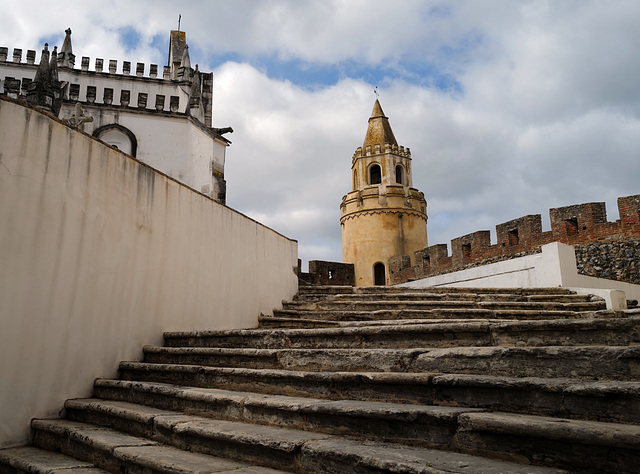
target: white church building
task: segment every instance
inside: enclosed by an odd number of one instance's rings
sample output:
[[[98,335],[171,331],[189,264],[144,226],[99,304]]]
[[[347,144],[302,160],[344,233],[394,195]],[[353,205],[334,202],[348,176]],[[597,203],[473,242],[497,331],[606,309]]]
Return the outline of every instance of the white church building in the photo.
[[[192,69],[185,32],[173,30],[170,34],[168,63],[160,72],[155,64],[136,63],[133,71],[131,62],[111,60],[106,63],[101,57],[92,62],[89,57],[82,57],[79,69],[72,49],[71,30],[67,29],[64,41],[59,51],[56,45],[51,52],[46,44],[38,62],[35,50],[28,50],[24,59],[21,49],[15,48],[10,56],[8,47],[0,47],[0,93],[12,98],[38,103],[33,97],[40,94],[48,109],[60,119],[76,125],[80,129],[190,187],[224,204],[226,193],[224,170],[226,148],[231,142],[222,135],[234,131],[230,128],[212,128],[213,73],[200,72],[197,65]],[[37,90],[34,80],[38,74],[41,79]],[[49,86],[43,90],[43,83],[48,82]]]

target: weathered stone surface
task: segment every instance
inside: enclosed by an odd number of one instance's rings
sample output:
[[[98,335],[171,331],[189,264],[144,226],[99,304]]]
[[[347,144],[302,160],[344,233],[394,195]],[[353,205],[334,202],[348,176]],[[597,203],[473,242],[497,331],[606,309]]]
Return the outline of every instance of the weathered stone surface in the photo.
[[[467,373],[501,375],[508,375],[518,377],[573,377],[588,378],[596,375],[602,379],[637,380],[640,375],[640,347],[579,346],[575,347],[553,346],[543,347],[469,347],[445,349],[435,349],[423,352],[417,357],[412,369],[430,372],[440,371],[444,373]]]
[[[257,466],[249,466],[244,463],[193,452],[183,449],[172,448],[165,446],[147,446],[134,448],[117,448],[114,453],[127,468],[127,472],[139,472],[144,473],[148,472],[174,474],[172,473],[197,474],[204,474],[234,472],[256,474],[273,474],[282,473],[283,471]]]
[[[96,379],[93,398],[70,400],[65,404],[67,421],[35,420],[34,442],[113,472],[219,472],[249,464],[306,473],[559,472],[553,469],[592,472],[634,472],[640,451],[640,311],[606,312],[589,306],[565,310],[566,305],[589,305],[593,300],[588,296],[575,299],[566,290],[444,290],[423,293],[428,304],[447,303],[427,310],[393,308],[412,303],[423,294],[407,294],[395,288],[357,288],[331,292],[330,301],[321,304],[322,292],[315,289],[297,298],[316,309],[339,302],[355,309],[288,310],[286,320],[335,324],[333,328],[294,328],[166,333],[167,347],[144,347],[145,362],[123,362],[120,367],[121,380]],[[372,310],[381,294],[388,308],[367,313],[357,308],[362,295]],[[436,448],[465,452],[461,454],[432,450]],[[499,457],[512,463],[486,459]],[[457,296],[464,305],[455,307]]]
[[[151,440],[137,437],[109,429],[65,420],[34,420],[33,425],[36,435],[36,443],[39,435],[48,434],[73,441],[79,446],[73,446],[69,443],[60,442],[63,453],[81,458],[90,459],[95,464],[111,472],[138,472],[179,473],[204,473],[220,471],[235,471],[248,465],[245,463],[216,458],[191,452],[191,446],[181,442],[175,447],[163,445]],[[193,421],[193,417],[182,415],[162,417],[166,426],[178,426],[181,419]],[[257,469],[249,472],[263,473],[280,472],[264,469]]]
[[[558,473],[563,471],[532,466],[525,466],[497,460],[485,459],[458,453],[413,448],[406,446],[388,445],[363,441],[354,442],[347,440],[327,440],[307,444],[303,449],[302,458],[302,466],[305,472],[335,472],[361,474],[389,472],[394,473],[428,474],[443,473],[465,473],[482,474],[499,473],[527,474]]]
[[[457,439],[461,449],[478,454],[497,453],[510,453],[535,463],[556,465],[567,468],[584,470],[588,472],[633,472],[640,461],[640,426],[532,416],[491,413],[475,413],[460,415],[460,428]],[[617,455],[610,454],[612,449],[616,449]]]
[[[594,242],[575,246],[577,268],[579,273],[596,277],[624,281],[640,285],[640,238],[630,238],[621,240],[614,240],[603,242]]]
[[[52,474],[74,473],[91,474],[106,474],[107,471],[97,468],[90,463],[81,461],[57,452],[48,451],[29,446],[18,447],[0,450],[0,463],[6,467],[9,466],[14,469],[12,472],[44,472]],[[4,472],[0,466],[0,472]]]
[[[283,354],[289,349],[334,348],[383,348],[500,345],[572,345],[596,343],[601,344],[623,345],[640,342],[640,317],[623,318],[594,318],[571,320],[515,320],[501,322],[493,319],[477,320],[462,319],[454,320],[441,319],[424,322],[415,319],[372,323],[348,323],[336,328],[293,329],[207,332],[190,339],[189,344],[198,347],[174,348],[145,347],[145,359],[150,362],[212,365],[223,366],[234,363],[233,358],[246,361],[245,366],[277,368]]]

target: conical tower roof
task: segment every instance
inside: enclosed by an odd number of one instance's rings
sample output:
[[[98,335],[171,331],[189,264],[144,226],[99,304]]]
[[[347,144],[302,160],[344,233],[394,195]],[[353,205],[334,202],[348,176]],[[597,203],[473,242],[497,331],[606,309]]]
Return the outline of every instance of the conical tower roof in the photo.
[[[365,138],[363,148],[364,150],[368,145],[374,151],[376,143],[380,145],[383,150],[386,143],[397,146],[397,142],[390,126],[388,118],[385,116],[378,99],[376,99],[371,116],[368,122],[368,127]]]

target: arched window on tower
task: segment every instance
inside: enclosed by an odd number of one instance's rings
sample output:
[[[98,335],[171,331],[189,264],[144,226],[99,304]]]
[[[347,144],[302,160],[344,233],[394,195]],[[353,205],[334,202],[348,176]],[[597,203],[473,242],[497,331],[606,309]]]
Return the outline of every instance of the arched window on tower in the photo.
[[[386,272],[385,265],[379,262],[374,264],[373,268],[374,278],[374,285],[382,286],[386,285]]]
[[[403,168],[401,165],[397,165],[395,169],[396,177],[396,183],[399,184],[404,184],[403,169]]]
[[[369,184],[373,185],[376,184],[381,184],[381,169],[379,165],[378,164],[374,164],[370,166],[369,171]]]
[[[358,173],[357,169],[355,169],[353,175],[353,190],[359,189],[358,188]]]

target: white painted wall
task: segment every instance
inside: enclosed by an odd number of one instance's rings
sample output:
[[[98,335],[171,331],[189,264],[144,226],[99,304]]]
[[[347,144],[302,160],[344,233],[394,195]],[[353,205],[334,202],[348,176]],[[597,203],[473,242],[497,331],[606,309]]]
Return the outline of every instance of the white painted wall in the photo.
[[[167,116],[141,113],[131,110],[86,107],[84,111],[85,115],[93,117],[94,121],[85,125],[85,132],[92,134],[94,130],[104,125],[116,123],[130,130],[136,135],[138,146],[136,158],[194,189],[202,193],[207,186],[212,192],[214,182],[211,169],[213,162],[223,169],[225,160],[226,144],[219,140],[213,139],[211,135],[187,116]],[[60,118],[65,119],[72,112],[63,110],[60,114]]]
[[[90,134],[102,125],[119,124],[128,129],[136,136],[138,145],[136,158],[200,192],[204,192],[211,196],[215,186],[212,174],[212,162],[223,171],[227,144],[220,136],[214,138],[212,132],[206,130],[204,124],[185,114],[188,110],[190,86],[176,81],[162,79],[162,66],[159,72],[160,78],[135,77],[136,62],[131,64],[132,70],[129,76],[108,73],[108,61],[104,62],[103,73],[63,68],[59,68],[59,80],[64,83],[81,84],[78,100],[83,104],[84,115],[92,117],[94,121],[85,123],[84,131]],[[38,66],[9,61],[0,62],[0,93],[4,91],[5,77],[33,79]],[[75,104],[67,102],[62,105],[59,115],[60,120],[70,118],[75,112]],[[103,105],[104,88],[113,88],[113,107]],[[170,114],[170,96],[179,96],[179,111],[182,115]],[[86,104],[88,86],[96,86],[96,100],[94,104]],[[121,90],[130,90],[130,102],[128,107],[120,107]],[[155,111],[156,95],[165,95],[164,113]],[[148,93],[146,109],[137,107],[139,93]],[[103,141],[111,143],[108,136],[102,136]],[[80,63],[80,58],[76,57],[76,68]],[[122,71],[120,62],[118,71]]]
[[[583,294],[594,294],[602,297],[606,300],[608,308],[617,311],[626,309],[626,299],[640,299],[640,285],[593,277],[578,274],[573,246],[555,242],[542,246],[541,253],[476,267],[465,270],[425,278],[401,284],[396,286],[411,288],[423,288],[445,286],[474,288],[483,287],[506,288],[527,288],[566,287]]]
[[[0,98],[0,447],[27,441],[29,418],[55,416],[67,398],[89,396],[94,377],[115,377],[119,360],[139,360],[143,344],[161,344],[163,331],[254,327],[261,312],[267,314],[297,292],[297,243],[147,167],[133,159],[28,107]]]

